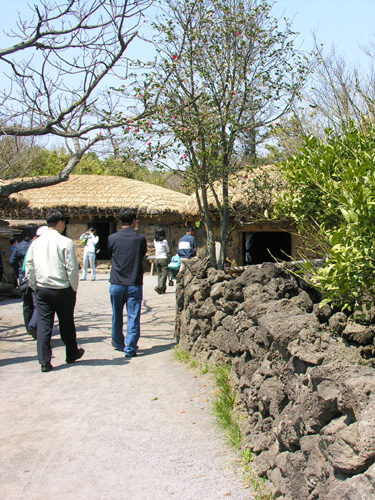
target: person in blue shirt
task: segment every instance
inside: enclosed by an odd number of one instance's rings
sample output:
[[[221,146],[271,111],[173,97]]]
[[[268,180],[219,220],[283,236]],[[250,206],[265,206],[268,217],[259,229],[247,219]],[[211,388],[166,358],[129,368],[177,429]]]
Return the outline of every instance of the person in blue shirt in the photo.
[[[18,278],[18,286],[25,276],[25,271],[23,267],[23,263],[27,252],[36,234],[38,227],[36,224],[30,223],[24,229],[22,236],[22,241],[16,245],[10,258],[9,262]],[[35,332],[29,331],[29,323],[32,317],[35,307],[34,297],[33,296],[32,291],[29,287],[23,295],[23,313],[26,330],[35,339],[36,337]]]
[[[147,239],[136,231],[137,223],[135,210],[122,209],[119,215],[122,226],[121,230],[108,237],[108,247],[109,255],[112,261],[110,276],[110,294],[112,309],[112,346],[117,350],[124,351],[127,358],[131,358],[137,355],[140,327],[141,309],[143,294],[143,266],[142,262],[147,252]],[[126,303],[127,313],[127,330],[125,339],[123,332],[123,311]]]
[[[194,238],[195,233],[195,229],[191,226],[187,226],[186,233],[183,237],[181,237],[179,241],[177,254],[181,257],[181,261],[180,272],[184,269],[187,262],[191,259],[196,256],[197,248],[195,237]]]

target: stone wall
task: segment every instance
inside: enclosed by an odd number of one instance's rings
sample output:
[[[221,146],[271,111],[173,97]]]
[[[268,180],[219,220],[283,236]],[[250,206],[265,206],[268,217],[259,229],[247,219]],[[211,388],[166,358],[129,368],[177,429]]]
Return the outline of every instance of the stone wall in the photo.
[[[252,450],[256,457],[253,464],[255,470],[269,479],[275,498],[288,500],[348,499],[375,499],[375,413],[374,326],[355,323],[341,312],[333,311],[329,306],[319,307],[320,295],[305,282],[288,271],[285,265],[268,263],[250,267],[240,276],[235,278],[212,268],[207,258],[190,264],[185,272],[180,274],[177,281],[176,296],[177,303],[176,334],[181,348],[189,351],[201,361],[212,363],[232,361],[232,381],[239,394],[240,404],[248,416],[245,427],[246,441],[244,445]]]

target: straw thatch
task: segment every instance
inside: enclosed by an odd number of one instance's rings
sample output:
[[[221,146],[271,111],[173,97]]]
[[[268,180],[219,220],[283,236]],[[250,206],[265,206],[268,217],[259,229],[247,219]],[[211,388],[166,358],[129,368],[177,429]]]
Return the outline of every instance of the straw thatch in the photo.
[[[280,192],[285,189],[285,182],[282,178],[279,169],[273,165],[265,166],[243,170],[231,176],[229,183],[229,204],[233,212],[241,211],[246,212],[250,215],[260,213],[267,209],[271,210],[274,203]],[[187,204],[187,215],[190,217],[199,216],[199,211],[195,193],[189,197]],[[215,199],[212,191],[208,188],[207,195],[210,212],[214,213],[218,211]],[[222,183],[218,182],[214,186],[215,192],[221,204],[223,199]]]
[[[181,215],[185,212],[185,208],[188,196],[162,187],[131,179],[115,176],[77,175],[71,175],[68,181],[56,185],[23,191],[15,196],[21,197],[28,202],[26,210],[28,216],[42,216],[52,208],[60,208],[68,215],[72,216],[99,215],[116,215],[123,208],[131,208],[137,210],[139,214],[151,216],[170,215]],[[24,214],[18,211],[17,216],[21,216]]]

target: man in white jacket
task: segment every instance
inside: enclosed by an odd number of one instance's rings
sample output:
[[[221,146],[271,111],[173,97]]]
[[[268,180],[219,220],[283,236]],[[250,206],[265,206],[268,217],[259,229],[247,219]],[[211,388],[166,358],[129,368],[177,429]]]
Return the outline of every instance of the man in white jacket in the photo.
[[[82,280],[86,280],[87,276],[88,266],[90,263],[91,273],[91,279],[93,282],[96,278],[96,267],[95,263],[96,255],[96,246],[99,240],[99,238],[96,234],[95,228],[91,227],[87,231],[80,236],[81,241],[85,242],[84,251],[83,267],[83,271]]]
[[[74,245],[72,240],[62,235],[65,228],[65,218],[59,210],[51,210],[46,217],[48,231],[33,242],[27,254],[25,270],[30,286],[36,293],[37,321],[37,342],[38,356],[42,372],[49,372],[53,368],[51,364],[52,351],[50,342],[52,334],[55,312],[59,320],[60,336],[66,347],[66,363],[73,363],[84,355],[84,349],[78,347],[76,339],[76,330],[74,320],[74,311],[79,278],[77,260]]]

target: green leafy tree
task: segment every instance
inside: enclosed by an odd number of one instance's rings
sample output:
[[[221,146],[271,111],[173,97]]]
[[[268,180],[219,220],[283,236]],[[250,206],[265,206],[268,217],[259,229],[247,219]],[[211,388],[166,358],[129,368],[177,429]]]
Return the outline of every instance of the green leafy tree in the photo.
[[[252,0],[168,0],[164,3],[166,10],[154,25],[158,33],[155,43],[158,53],[156,68],[147,75],[142,87],[137,89],[145,100],[157,106],[157,113],[152,124],[153,140],[143,145],[144,158],[163,168],[172,166],[167,154],[172,152],[176,163],[184,173],[186,189],[195,191],[201,217],[206,229],[209,253],[212,261],[216,265],[215,241],[209,197],[213,197],[221,225],[219,268],[224,268],[227,246],[231,233],[228,226],[230,214],[236,215],[230,206],[229,189],[234,174],[240,169],[243,154],[256,156],[256,148],[268,130],[268,125],[289,111],[302,86],[308,70],[307,59],[293,48],[294,35],[288,22],[280,30],[278,21],[271,16],[272,3]]]
[[[324,141],[311,136],[306,137],[301,151],[282,165],[289,188],[277,206],[276,217],[289,217],[295,220],[301,233],[310,234],[320,245],[327,258],[324,266],[314,271],[313,281],[325,295],[324,300],[344,308],[353,308],[355,304],[364,300],[370,294],[374,299],[375,267],[375,247],[374,242],[375,224],[375,128],[371,123],[365,122],[358,126],[352,125],[340,135],[329,130]]]

